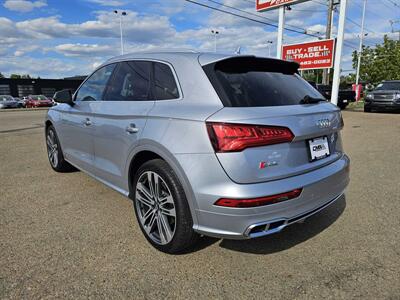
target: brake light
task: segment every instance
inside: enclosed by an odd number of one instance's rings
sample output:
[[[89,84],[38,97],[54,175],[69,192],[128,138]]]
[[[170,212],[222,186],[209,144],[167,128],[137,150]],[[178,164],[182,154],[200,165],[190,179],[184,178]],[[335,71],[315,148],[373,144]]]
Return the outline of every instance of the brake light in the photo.
[[[216,152],[238,152],[250,147],[255,147],[290,142],[293,140],[294,136],[290,129],[285,127],[272,126],[252,125],[208,122],[207,127],[208,133],[213,146]]]
[[[292,199],[299,197],[302,191],[301,187],[300,189],[296,189],[289,192],[264,197],[248,199],[236,199],[222,198],[215,202],[215,205],[219,206],[235,208],[248,208],[269,205],[274,204]]]

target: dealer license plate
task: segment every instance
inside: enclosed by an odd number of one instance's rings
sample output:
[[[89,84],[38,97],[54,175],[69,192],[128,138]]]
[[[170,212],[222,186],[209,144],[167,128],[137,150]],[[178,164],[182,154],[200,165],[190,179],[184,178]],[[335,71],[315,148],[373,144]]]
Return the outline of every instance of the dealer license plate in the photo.
[[[313,161],[321,159],[329,156],[330,154],[329,146],[327,137],[320,137],[314,139],[308,140],[308,142],[310,153],[310,161]]]

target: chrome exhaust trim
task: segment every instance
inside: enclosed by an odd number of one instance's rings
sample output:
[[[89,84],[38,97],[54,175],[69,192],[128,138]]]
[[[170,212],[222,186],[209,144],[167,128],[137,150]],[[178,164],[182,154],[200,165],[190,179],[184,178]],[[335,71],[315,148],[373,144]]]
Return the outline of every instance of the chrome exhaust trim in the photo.
[[[289,219],[283,218],[272,221],[256,223],[249,226],[245,231],[244,236],[248,238],[255,238],[265,236],[279,232],[289,225],[296,223],[302,222],[307,218],[319,212],[327,207],[333,203],[341,197],[345,193],[341,193],[341,194],[323,205],[317,208],[312,210]]]

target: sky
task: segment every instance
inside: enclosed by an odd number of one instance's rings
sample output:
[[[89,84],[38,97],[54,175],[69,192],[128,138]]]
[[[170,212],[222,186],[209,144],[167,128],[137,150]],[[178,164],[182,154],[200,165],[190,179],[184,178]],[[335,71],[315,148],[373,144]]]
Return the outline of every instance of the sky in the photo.
[[[240,46],[242,54],[252,54],[264,56],[276,54],[277,28],[210,9],[182,0],[31,0],[0,0],[0,72],[9,77],[10,73],[25,74],[47,78],[61,78],[77,75],[87,75],[108,58],[121,54],[120,43],[119,17],[113,10],[125,11],[127,15],[122,17],[125,52],[165,49],[191,49],[203,51],[214,51],[214,37],[210,30],[217,30],[217,52],[234,53]],[[327,16],[327,0],[311,0],[293,6],[287,12],[286,26],[297,31],[307,32],[315,37],[289,31],[285,31],[284,44],[288,44],[316,40],[318,36],[324,36]],[[381,42],[385,34],[392,38],[399,38],[399,34],[391,33],[390,20],[400,20],[400,0],[368,0],[365,26],[367,35],[365,41],[365,45],[372,46]],[[363,0],[348,0],[348,9],[345,29],[345,44],[342,62],[342,73],[352,72],[351,53],[358,48]],[[277,24],[278,11],[257,13],[255,9],[255,0],[193,0],[196,2],[241,15],[266,23]],[[334,35],[337,33],[338,10],[334,17]],[[393,25],[395,30],[400,30],[400,22]]]

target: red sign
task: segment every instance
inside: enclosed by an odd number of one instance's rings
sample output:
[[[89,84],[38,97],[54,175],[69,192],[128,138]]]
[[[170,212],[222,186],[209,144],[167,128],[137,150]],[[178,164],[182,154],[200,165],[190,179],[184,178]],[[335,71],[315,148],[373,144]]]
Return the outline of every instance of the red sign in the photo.
[[[289,5],[296,4],[302,2],[309,1],[307,0],[256,0],[256,10],[258,11],[262,11],[274,9],[279,7],[283,5]]]
[[[300,65],[300,70],[332,68],[333,67],[334,53],[334,39],[329,39],[331,40],[326,40],[311,42],[300,44],[288,45],[284,45],[282,53],[282,59],[292,61],[298,62]]]

